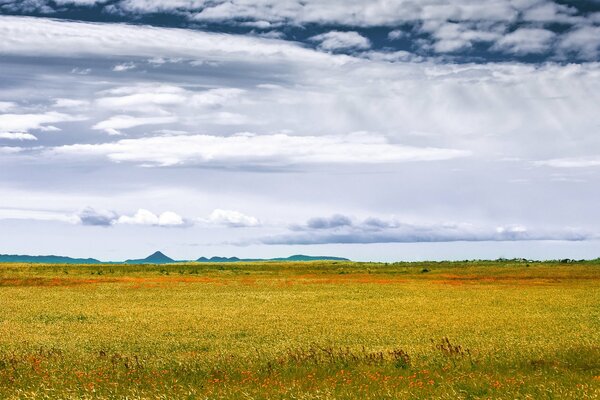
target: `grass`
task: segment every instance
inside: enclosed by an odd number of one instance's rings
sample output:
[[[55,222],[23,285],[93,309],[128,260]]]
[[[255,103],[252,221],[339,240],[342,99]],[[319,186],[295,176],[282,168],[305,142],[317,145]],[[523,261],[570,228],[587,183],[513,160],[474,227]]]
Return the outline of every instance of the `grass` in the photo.
[[[505,260],[494,262],[376,264],[339,262],[136,265],[62,265],[0,264],[0,399],[283,399],[480,399],[570,399],[600,398],[600,262],[544,263]]]

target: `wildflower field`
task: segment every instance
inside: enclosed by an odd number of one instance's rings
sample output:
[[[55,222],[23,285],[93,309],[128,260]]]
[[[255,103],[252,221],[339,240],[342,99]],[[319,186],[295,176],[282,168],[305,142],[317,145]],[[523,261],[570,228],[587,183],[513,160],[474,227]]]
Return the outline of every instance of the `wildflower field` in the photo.
[[[510,260],[490,262],[414,263],[381,264],[338,262],[135,265],[64,265],[0,264],[0,399],[437,399],[600,399],[600,261],[539,263]]]

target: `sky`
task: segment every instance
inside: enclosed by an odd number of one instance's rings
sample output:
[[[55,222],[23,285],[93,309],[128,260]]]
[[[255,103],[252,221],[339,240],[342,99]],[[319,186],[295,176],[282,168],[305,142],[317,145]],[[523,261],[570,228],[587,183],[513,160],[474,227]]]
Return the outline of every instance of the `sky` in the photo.
[[[512,258],[600,258],[600,0],[253,0],[0,0],[0,254],[60,255],[115,260],[143,257],[159,249],[175,259],[188,260],[203,256],[278,257],[299,254],[339,256],[364,261],[445,260]]]

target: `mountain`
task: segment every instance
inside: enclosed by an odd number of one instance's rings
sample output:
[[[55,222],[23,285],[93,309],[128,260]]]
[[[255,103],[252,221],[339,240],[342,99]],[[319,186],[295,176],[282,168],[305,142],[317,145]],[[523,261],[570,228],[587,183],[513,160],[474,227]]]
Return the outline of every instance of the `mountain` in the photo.
[[[156,252],[149,256],[143,259],[130,259],[125,261],[125,263],[130,264],[159,264],[172,263],[177,262],[159,251]]]
[[[0,262],[30,263],[37,263],[60,264],[94,264],[101,263],[101,261],[91,258],[81,259],[83,258],[74,258],[61,256],[49,255],[41,256],[19,255],[8,255],[0,254]]]
[[[210,257],[212,258],[201,257],[195,261],[199,262],[232,262],[241,261],[245,262],[262,261],[351,261],[348,259],[339,257],[323,256],[294,255],[286,258],[257,259],[241,259],[237,257]]]

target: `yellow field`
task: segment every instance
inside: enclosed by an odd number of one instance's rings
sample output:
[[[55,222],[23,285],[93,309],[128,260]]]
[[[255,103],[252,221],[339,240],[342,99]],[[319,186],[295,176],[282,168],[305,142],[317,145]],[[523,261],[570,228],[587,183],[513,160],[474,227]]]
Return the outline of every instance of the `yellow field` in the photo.
[[[511,262],[372,264],[340,262],[201,264],[159,266],[113,265],[96,266],[0,264],[0,399],[46,399],[113,398],[146,399],[277,399],[490,398],[573,399],[600,398],[600,264],[593,262],[564,264]]]

